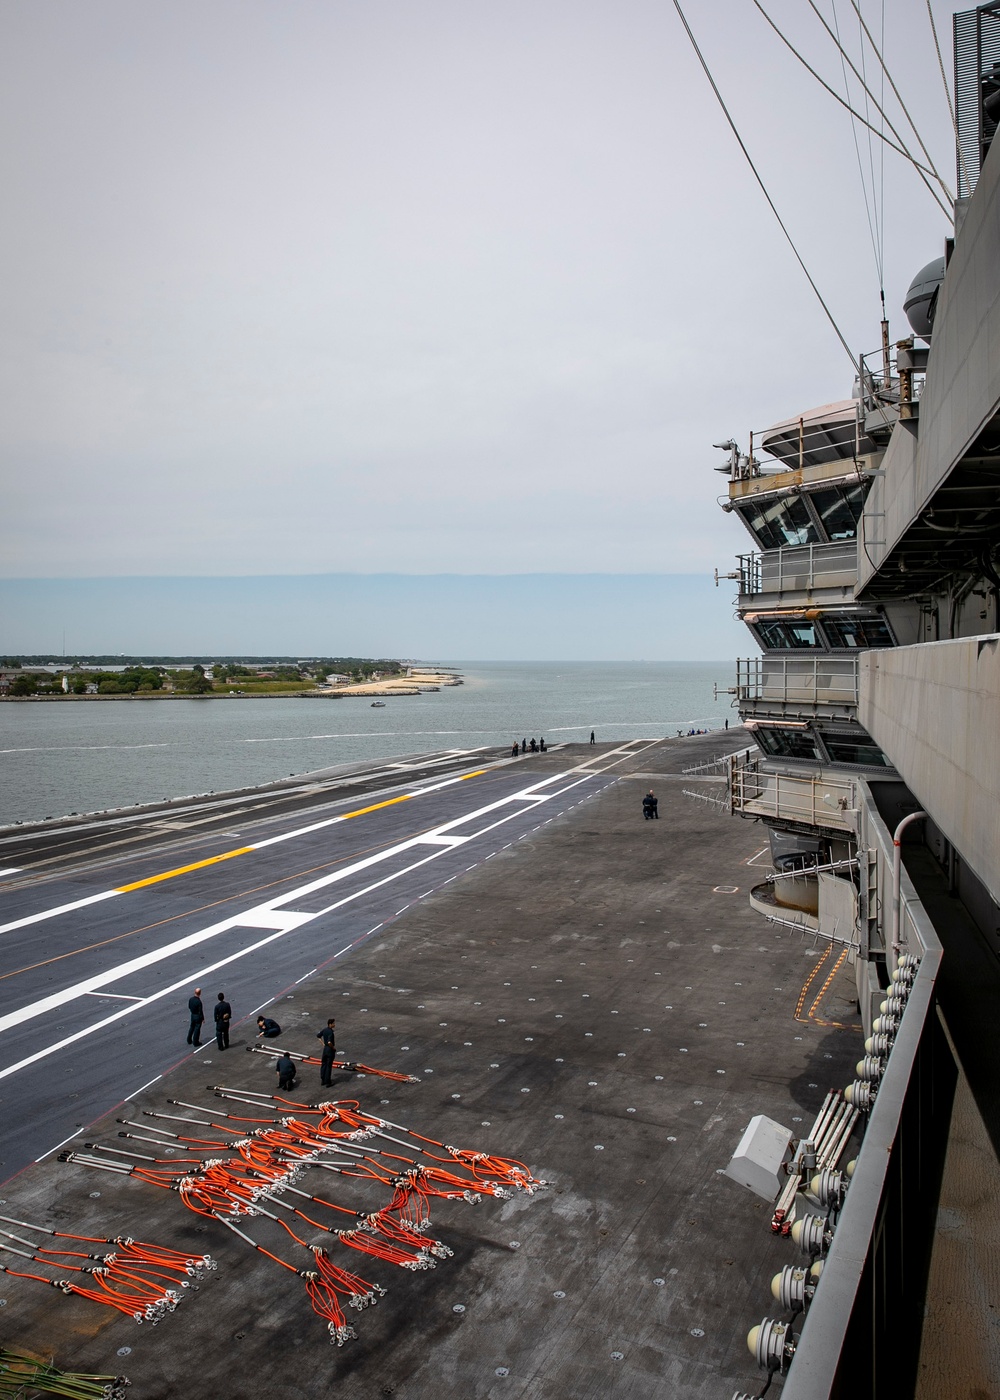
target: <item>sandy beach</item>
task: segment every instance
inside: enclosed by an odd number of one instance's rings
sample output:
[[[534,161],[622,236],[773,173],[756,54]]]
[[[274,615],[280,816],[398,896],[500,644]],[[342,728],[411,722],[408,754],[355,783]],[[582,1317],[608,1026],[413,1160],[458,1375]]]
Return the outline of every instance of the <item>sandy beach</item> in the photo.
[[[462,677],[453,673],[415,672],[405,677],[395,677],[376,682],[337,688],[327,688],[313,693],[327,695],[338,698],[354,696],[383,697],[413,695],[426,691],[433,691],[445,686],[454,686],[463,684]]]

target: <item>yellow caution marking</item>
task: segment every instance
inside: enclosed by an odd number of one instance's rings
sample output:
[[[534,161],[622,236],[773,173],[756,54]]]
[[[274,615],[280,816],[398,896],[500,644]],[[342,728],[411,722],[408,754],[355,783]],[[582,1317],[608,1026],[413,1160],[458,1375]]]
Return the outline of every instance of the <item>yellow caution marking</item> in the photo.
[[[190,873],[253,851],[258,848],[252,846],[239,848],[181,867],[177,868],[116,888],[115,893],[130,892]],[[414,793],[395,797],[342,815],[334,820],[344,821],[380,810],[412,799],[419,794]],[[462,781],[482,775],[489,770],[480,770],[462,776]]]
[[[252,846],[238,848],[203,860],[192,864],[155,875],[117,888],[115,892],[120,893],[129,892],[195,871],[249,852],[253,850]]]
[[[341,820],[348,820],[358,816],[373,812],[392,805],[411,800],[413,794],[408,794],[391,799],[354,811],[350,813],[342,814]]]

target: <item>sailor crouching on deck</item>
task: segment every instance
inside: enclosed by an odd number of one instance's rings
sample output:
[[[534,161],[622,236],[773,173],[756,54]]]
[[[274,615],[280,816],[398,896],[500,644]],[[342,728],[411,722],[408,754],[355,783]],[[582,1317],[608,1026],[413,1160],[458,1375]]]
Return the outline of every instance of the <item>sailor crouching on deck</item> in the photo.
[[[294,1062],[286,1052],[276,1062],[275,1068],[279,1077],[278,1082],[279,1092],[291,1090],[294,1086],[295,1082],[296,1067]]]

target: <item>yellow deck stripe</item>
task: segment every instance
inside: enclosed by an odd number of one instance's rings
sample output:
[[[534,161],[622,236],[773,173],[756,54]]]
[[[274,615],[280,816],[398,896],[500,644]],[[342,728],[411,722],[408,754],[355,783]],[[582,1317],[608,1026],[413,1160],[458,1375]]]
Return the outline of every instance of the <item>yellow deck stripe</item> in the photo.
[[[342,815],[342,820],[348,820],[358,816],[379,810],[386,807],[410,800],[414,794],[408,794],[392,799],[391,799]]]
[[[171,870],[116,888],[115,893],[130,892],[192,872],[255,850],[254,845],[235,849],[201,861]],[[418,794],[406,794],[342,815],[341,820],[347,820],[410,800]],[[483,775],[489,770],[480,770],[463,776],[463,780]]]
[[[161,882],[232,858],[249,852],[253,850],[252,846],[232,850],[227,852],[192,864],[155,875],[117,888],[116,892],[121,893],[129,892]]]

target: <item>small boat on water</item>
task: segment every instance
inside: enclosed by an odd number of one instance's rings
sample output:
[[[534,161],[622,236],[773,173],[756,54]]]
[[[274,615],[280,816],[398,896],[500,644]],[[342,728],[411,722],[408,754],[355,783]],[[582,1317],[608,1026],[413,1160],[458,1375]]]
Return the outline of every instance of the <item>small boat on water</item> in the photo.
[[[371,708],[385,708],[385,701],[376,700],[371,703]]]

